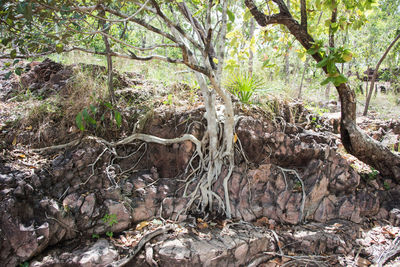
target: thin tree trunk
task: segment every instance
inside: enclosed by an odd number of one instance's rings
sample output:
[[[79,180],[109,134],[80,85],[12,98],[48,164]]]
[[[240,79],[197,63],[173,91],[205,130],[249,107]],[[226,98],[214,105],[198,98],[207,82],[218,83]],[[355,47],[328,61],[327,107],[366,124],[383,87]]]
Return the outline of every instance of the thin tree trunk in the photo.
[[[371,97],[373,92],[375,81],[377,77],[380,66],[383,61],[386,57],[390,50],[394,45],[400,38],[400,34],[396,36],[396,37],[388,47],[378,62],[375,68],[371,82],[369,92],[367,96],[366,102],[363,114],[365,116],[367,115]]]
[[[249,76],[252,77],[253,75],[253,71],[254,57],[253,52],[251,48],[249,48],[249,53],[248,70]],[[249,37],[250,43],[252,39],[254,34],[255,28],[255,23],[254,18],[251,18],[250,22]]]
[[[330,93],[331,83],[329,83],[326,88],[325,91],[325,97],[326,101],[329,101]]]
[[[297,98],[300,99],[302,98],[302,91],[303,83],[306,71],[307,71],[308,67],[309,56],[308,58],[307,56],[307,58],[304,65],[304,69],[303,71],[300,85]]]
[[[289,57],[290,47],[288,43],[286,47],[286,52],[284,58],[284,68],[285,80],[285,84],[289,84],[290,70],[290,64]],[[290,0],[286,0],[288,1],[286,2],[288,10],[290,10]]]
[[[216,75],[217,82],[219,86],[221,85],[222,75],[223,66],[225,57],[225,45],[227,29],[227,18],[228,0],[224,0],[222,4],[222,14],[221,23],[222,21],[221,29],[221,33],[219,38],[220,39],[216,41],[217,55],[218,63]]]
[[[107,61],[107,74],[108,80],[107,80],[109,95],[110,101],[113,105],[115,102],[115,98],[113,84],[113,69],[111,52],[110,45],[108,38],[106,35],[102,35],[105,46],[106,57]],[[105,21],[101,20],[100,23],[103,29],[104,33],[108,33],[110,28],[106,28],[106,24]],[[102,11],[100,15],[101,17],[105,16],[105,11]]]

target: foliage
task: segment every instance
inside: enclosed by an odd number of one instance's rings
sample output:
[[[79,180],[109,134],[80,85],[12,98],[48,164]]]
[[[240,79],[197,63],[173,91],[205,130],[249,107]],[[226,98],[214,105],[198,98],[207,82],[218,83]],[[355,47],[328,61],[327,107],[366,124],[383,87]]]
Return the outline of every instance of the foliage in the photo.
[[[106,234],[108,237],[112,238],[114,233],[111,231],[107,231]]]
[[[379,173],[378,171],[372,168],[371,172],[369,173],[368,174],[368,180],[375,180],[377,176]]]
[[[346,49],[342,47],[337,48],[333,47],[328,47],[327,49],[323,47],[323,43],[321,42],[315,42],[313,46],[307,51],[309,54],[313,55],[317,53],[321,54],[323,58],[320,62],[317,63],[316,67],[321,68],[326,68],[327,72],[328,72],[327,77],[320,85],[325,85],[331,82],[336,86],[338,86],[343,83],[346,83],[348,80],[344,75],[339,72],[336,66],[336,63],[344,63],[349,62],[352,58],[352,54],[349,49]]]
[[[226,86],[229,91],[239,99],[242,103],[247,104],[251,104],[250,100],[255,91],[259,89],[263,88],[264,84],[263,80],[257,76],[253,75],[252,76],[247,73],[237,73],[239,74],[232,73],[226,82]]]
[[[389,183],[386,181],[385,180],[383,186],[385,190],[390,190],[390,188],[391,188]]]
[[[118,222],[116,214],[105,214],[103,218],[102,219],[104,223],[111,227],[115,224],[119,223]]]
[[[91,126],[94,127],[98,126],[99,122],[95,119],[98,112],[98,108],[94,105],[90,104],[89,108],[85,108],[80,112],[77,115],[75,119],[76,124],[79,129],[83,132],[87,128]],[[107,113],[114,118],[117,127],[120,128],[122,121],[122,117],[120,112],[110,103],[101,101],[100,105],[106,108],[104,112],[102,113],[100,118],[100,122],[103,122]]]

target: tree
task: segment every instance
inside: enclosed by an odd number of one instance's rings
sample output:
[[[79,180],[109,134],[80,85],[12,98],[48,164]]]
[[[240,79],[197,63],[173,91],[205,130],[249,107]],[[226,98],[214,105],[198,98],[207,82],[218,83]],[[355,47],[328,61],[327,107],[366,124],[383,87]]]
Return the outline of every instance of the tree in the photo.
[[[196,181],[195,190],[188,195],[191,199],[190,204],[197,202],[203,212],[207,207],[212,210],[215,201],[226,213],[227,217],[231,217],[228,189],[228,181],[233,171],[234,159],[234,112],[230,94],[221,87],[221,76],[225,53],[225,38],[228,20],[234,20],[234,14],[228,10],[230,0],[218,1],[211,0],[205,1],[161,1],[153,0],[124,2],[116,1],[107,1],[102,4],[95,1],[44,1],[38,0],[33,2],[25,1],[17,3],[10,1],[0,4],[1,9],[8,17],[0,24],[10,39],[11,58],[33,56],[22,48],[29,44],[15,36],[28,36],[36,41],[36,36],[32,36],[32,32],[43,31],[49,21],[60,26],[63,30],[55,32],[46,42],[46,49],[39,47],[30,51],[41,54],[76,50],[107,56],[110,81],[112,65],[111,57],[122,57],[138,61],[160,60],[177,64],[183,64],[194,71],[204,99],[206,110],[207,130],[201,144],[194,136],[186,135],[175,140],[163,140],[135,132],[128,140],[140,139],[144,141],[166,144],[186,140],[194,142],[197,148],[193,158],[198,158],[198,166],[189,170],[187,187]],[[131,40],[124,38],[126,31],[139,28],[145,29],[146,33],[152,34],[155,44],[147,47],[131,45]],[[225,191],[225,201],[211,190],[213,186],[222,173],[224,165],[228,173],[222,178]],[[91,44],[86,40],[101,37],[105,45],[104,52],[90,49]],[[217,117],[216,106],[216,95],[219,95],[225,108],[223,122]],[[61,39],[60,32],[75,32],[74,37],[58,45],[57,40]],[[163,51],[158,48],[171,48],[171,52],[168,56],[160,55]],[[120,49],[111,49],[117,45]],[[118,27],[123,30],[117,32]],[[167,43],[160,43],[163,39]],[[95,23],[101,27],[96,28]]]
[[[300,23],[294,18],[283,0],[273,0],[279,11],[272,14],[266,14],[257,6],[253,0],[245,0],[245,4],[252,14],[257,22],[261,26],[266,26],[272,24],[280,24],[286,26],[289,31],[312,56],[317,63],[323,68],[324,72],[328,75],[327,82],[333,82],[339,95],[341,102],[341,125],[340,130],[342,142],[347,151],[362,161],[370,165],[381,172],[384,175],[400,181],[400,156],[391,152],[391,151],[364,133],[356,124],[356,100],[354,91],[349,86],[346,82],[347,80],[340,72],[335,64],[350,56],[342,49],[329,49],[329,53],[322,53],[323,43],[315,41],[308,31],[308,12],[305,0],[301,0],[300,11]],[[338,5],[341,4],[342,8],[353,9],[358,7],[364,10],[371,7],[372,1],[327,1],[323,2],[330,8],[332,14],[339,10]]]
[[[367,115],[371,97],[372,95],[376,79],[378,75],[378,73],[380,66],[388,54],[391,49],[394,45],[400,38],[400,34],[398,34],[395,38],[390,44],[387,48],[375,67],[371,81],[370,86],[370,88],[369,93],[367,89],[366,88],[367,95],[366,102],[363,114],[365,116]]]

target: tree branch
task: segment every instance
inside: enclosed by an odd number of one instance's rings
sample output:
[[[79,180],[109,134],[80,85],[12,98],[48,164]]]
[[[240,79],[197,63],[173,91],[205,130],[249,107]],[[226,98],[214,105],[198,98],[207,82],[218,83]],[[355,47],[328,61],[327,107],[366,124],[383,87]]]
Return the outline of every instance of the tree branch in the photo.
[[[306,0],[301,0],[301,24],[306,30],[306,32],[308,27],[307,24],[307,11]]]
[[[263,12],[258,9],[253,0],[245,0],[245,3],[248,8],[259,25],[263,27],[272,24],[284,24],[283,21],[286,17],[282,11],[283,10],[288,10],[284,8],[282,10],[280,6],[280,8],[281,12],[277,14],[267,15]]]

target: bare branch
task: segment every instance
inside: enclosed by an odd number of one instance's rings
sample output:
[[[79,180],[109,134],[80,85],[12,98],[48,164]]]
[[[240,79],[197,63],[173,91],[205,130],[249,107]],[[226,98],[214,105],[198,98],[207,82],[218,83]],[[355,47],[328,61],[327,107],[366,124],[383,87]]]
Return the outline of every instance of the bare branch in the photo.
[[[301,0],[301,24],[307,31],[308,26],[307,25],[307,11],[306,0]]]
[[[175,23],[168,18],[167,17],[161,10],[158,4],[155,0],[152,0],[152,3],[155,9],[156,9],[156,13],[168,26],[170,28],[174,29],[178,32],[186,39],[196,47],[197,49],[202,50],[203,50],[203,47],[190,36],[183,30],[181,26]]]

